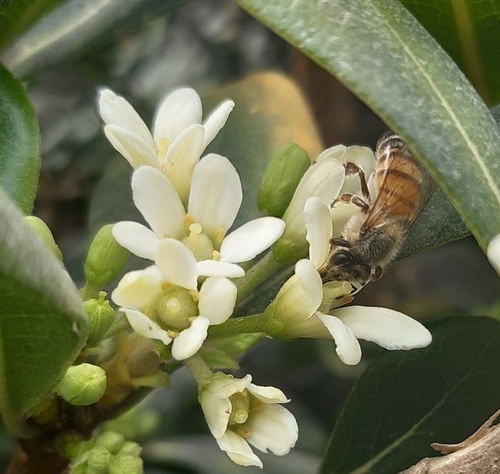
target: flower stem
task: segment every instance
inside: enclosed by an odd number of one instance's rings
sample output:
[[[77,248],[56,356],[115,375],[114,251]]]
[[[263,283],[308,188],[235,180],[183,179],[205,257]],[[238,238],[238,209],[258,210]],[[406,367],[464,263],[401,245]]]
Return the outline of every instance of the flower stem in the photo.
[[[240,302],[248,295],[250,291],[257,287],[261,282],[270,277],[270,275],[284,265],[284,264],[276,259],[271,251],[270,251],[252,267],[246,272],[245,276],[235,281],[235,283],[238,289],[238,302]]]
[[[212,372],[208,366],[203,360],[200,356],[195,354],[195,355],[185,360],[184,362],[193,375],[197,382],[200,387],[206,384],[211,376],[212,376]]]
[[[209,336],[228,336],[247,333],[265,333],[265,329],[266,319],[264,313],[236,318],[231,318],[222,324],[214,326],[210,326],[209,331]]]

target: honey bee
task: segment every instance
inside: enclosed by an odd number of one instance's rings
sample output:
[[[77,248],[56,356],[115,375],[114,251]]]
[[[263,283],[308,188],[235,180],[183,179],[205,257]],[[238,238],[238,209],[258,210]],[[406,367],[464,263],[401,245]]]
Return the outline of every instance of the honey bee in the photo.
[[[342,237],[332,239],[330,253],[323,267],[319,269],[323,282],[347,280],[355,285],[362,286],[381,277],[386,266],[394,259],[404,240],[407,230],[422,210],[434,190],[434,182],[403,142],[400,137],[393,133],[387,133],[378,141],[376,149],[376,167],[374,177],[374,192],[370,195],[363,170],[353,163],[345,163],[346,175],[357,173],[360,179],[362,197],[350,194],[342,194],[332,203],[332,207],[338,202],[352,203],[360,208],[360,212],[355,213],[346,224],[342,232]]]

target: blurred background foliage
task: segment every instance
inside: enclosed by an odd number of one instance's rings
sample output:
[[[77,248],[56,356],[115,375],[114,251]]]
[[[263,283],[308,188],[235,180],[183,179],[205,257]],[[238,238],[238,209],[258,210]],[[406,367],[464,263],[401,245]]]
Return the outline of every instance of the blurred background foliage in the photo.
[[[84,253],[95,226],[88,224],[93,194],[104,174],[108,174],[105,187],[112,186],[118,156],[105,138],[96,108],[97,90],[105,85],[128,99],[149,125],[158,101],[171,89],[184,85],[193,86],[204,98],[221,87],[254,73],[271,70],[285,73],[294,80],[306,98],[324,146],[358,144],[373,147],[386,128],[385,124],[336,80],[245,13],[231,0],[175,1],[153,0],[100,1],[15,1],[1,3],[5,9],[0,17],[0,58],[25,84],[36,109],[42,136],[42,168],[34,214],[46,221],[63,253],[66,266],[75,280],[81,282]],[[267,339],[246,354],[241,363],[241,374],[251,373],[256,384],[279,386],[292,400],[290,407],[298,419],[300,435],[297,447],[285,458],[264,457],[265,473],[311,473],[319,463],[335,420],[356,378],[377,351],[373,345],[365,344],[363,363],[353,368],[342,365],[334,353],[333,342],[298,340],[285,344]],[[438,316],[463,314],[500,315],[500,282],[474,240],[470,237],[397,263],[389,269],[382,280],[365,288],[355,299],[358,304],[390,307],[427,322]],[[196,384],[188,373],[183,370],[173,375],[171,390],[158,390],[124,419],[112,422],[113,427],[142,442],[147,473],[250,473],[263,471],[233,465],[218,448],[209,433],[196,400]],[[79,32],[79,21],[86,10],[90,19],[80,33],[52,43],[50,34],[63,25]],[[38,18],[63,3],[66,10],[46,24],[40,21],[38,33],[21,36]],[[10,444],[9,435],[4,432],[0,436],[0,467],[5,467]],[[422,8],[432,8],[431,3],[402,1],[418,18]],[[453,55],[458,41],[445,34],[441,44]],[[89,25],[95,25],[102,33],[96,37]],[[498,102],[498,97],[489,95],[490,106]],[[259,163],[265,163],[268,157],[259,155]],[[456,61],[466,71],[467,62]]]

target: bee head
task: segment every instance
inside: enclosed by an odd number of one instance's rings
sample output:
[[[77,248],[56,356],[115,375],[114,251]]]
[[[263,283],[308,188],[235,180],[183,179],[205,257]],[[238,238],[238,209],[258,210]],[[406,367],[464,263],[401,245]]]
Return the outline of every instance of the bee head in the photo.
[[[365,285],[370,278],[371,274],[371,269],[369,266],[358,261],[347,248],[339,248],[333,252],[324,266],[319,270],[323,283],[331,281],[348,281],[357,284]]]

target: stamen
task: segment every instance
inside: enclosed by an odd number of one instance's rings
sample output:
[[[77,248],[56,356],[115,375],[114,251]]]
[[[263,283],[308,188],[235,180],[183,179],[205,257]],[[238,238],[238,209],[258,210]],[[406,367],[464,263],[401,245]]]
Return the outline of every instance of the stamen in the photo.
[[[215,250],[212,253],[212,259],[216,261],[218,261],[220,258],[220,252],[219,252]]]
[[[243,425],[241,426],[239,426],[235,429],[233,431],[240,436],[245,439],[250,437],[251,436],[251,432],[249,428],[247,426]]]
[[[162,168],[164,167],[164,161],[170,144],[169,140],[165,137],[160,137],[159,142],[159,146],[157,150],[157,154]]]
[[[166,331],[168,336],[173,339],[174,339],[180,334],[178,333],[180,332],[169,329]]]
[[[194,302],[198,302],[199,300],[199,293],[197,291],[193,290],[189,290],[189,294],[190,294]]]
[[[217,243],[220,244],[224,238],[225,234],[225,232],[223,228],[217,228],[215,231],[215,238]]]
[[[188,322],[191,326],[191,323],[199,316],[193,316],[188,318]]]
[[[254,398],[251,403],[251,411],[254,412],[261,412],[264,407],[264,403],[261,401],[255,398]]]
[[[149,306],[150,305],[145,305],[143,309],[143,312],[146,316],[151,317],[151,310]]]
[[[189,229],[192,224],[196,222],[193,216],[187,213],[184,219],[184,227]]]
[[[166,282],[162,282],[161,285],[161,289],[162,291],[166,291],[172,286],[171,283]]]

